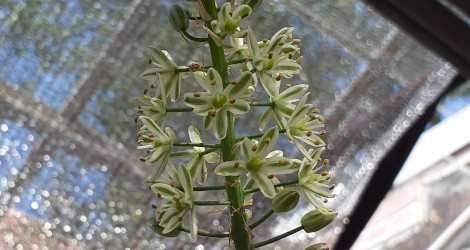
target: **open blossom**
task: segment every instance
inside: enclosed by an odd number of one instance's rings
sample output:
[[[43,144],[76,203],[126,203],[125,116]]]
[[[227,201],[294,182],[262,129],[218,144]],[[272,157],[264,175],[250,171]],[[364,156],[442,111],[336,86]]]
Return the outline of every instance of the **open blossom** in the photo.
[[[167,126],[164,131],[150,118],[146,116],[140,116],[139,118],[142,122],[144,126],[142,126],[139,132],[139,144],[138,149],[146,149],[148,155],[140,159],[145,162],[149,165],[153,165],[153,168],[150,180],[155,180],[159,178],[161,174],[164,170],[167,165],[168,161],[174,141],[176,136],[172,129]]]
[[[252,11],[251,7],[247,5],[240,5],[232,10],[231,2],[225,2],[221,7],[220,15],[219,20],[214,20],[210,23],[216,33],[223,34],[227,34],[236,37],[241,37],[245,35],[247,31],[241,31],[238,29],[244,20],[248,18],[251,15]]]
[[[171,96],[171,100],[174,102],[179,99],[180,94],[181,80],[186,78],[191,74],[188,72],[180,72],[181,69],[186,69],[186,67],[180,66],[177,65],[174,60],[168,52],[164,50],[160,50],[154,47],[148,47],[148,51],[157,62],[151,61],[151,64],[155,66],[155,68],[148,69],[141,74],[140,77],[147,80],[160,82],[161,87],[165,98],[169,95]]]
[[[263,82],[269,78],[268,74],[273,75],[279,74],[285,77],[289,78],[300,72],[302,68],[297,61],[292,59],[293,53],[296,51],[291,49],[293,48],[292,42],[286,43],[284,42],[291,36],[293,29],[292,27],[288,28],[287,27],[280,30],[268,41],[259,44],[252,30],[248,28],[247,42],[253,61],[253,65],[260,76],[260,80]]]
[[[334,187],[334,185],[330,185],[330,181],[333,175],[325,171],[318,172],[327,164],[316,167],[320,155],[325,148],[321,147],[315,150],[312,155],[313,161],[309,161],[308,159],[304,158],[301,165],[298,173],[299,185],[301,190],[309,202],[322,213],[327,213],[331,211],[324,206],[322,199],[327,198],[332,198],[336,195],[329,193]],[[312,150],[309,150],[309,153],[312,153]]]
[[[194,72],[194,75],[198,82],[207,92],[202,92],[188,93],[184,95],[184,104],[192,108],[194,113],[201,116],[204,116],[204,126],[206,129],[212,127],[214,134],[217,139],[222,139],[226,137],[228,120],[227,112],[230,112],[234,114],[244,114],[248,112],[250,108],[249,103],[244,100],[247,97],[252,93],[250,90],[250,85],[252,81],[252,75],[249,71],[243,73],[224,88],[222,79],[219,73],[215,69],[210,68],[207,73],[199,72]]]
[[[279,81],[275,78],[270,78],[263,82],[264,87],[270,97],[270,100],[273,105],[272,107],[266,109],[260,118],[259,123],[259,127],[260,131],[264,129],[271,116],[274,116],[277,121],[281,126],[283,123],[284,117],[291,117],[292,114],[296,106],[294,103],[298,101],[300,97],[304,96],[309,86],[305,84],[301,84],[289,87],[280,93],[280,85],[281,77],[278,77]]]
[[[220,158],[218,154],[214,152],[207,153],[201,156],[200,154],[206,150],[205,147],[194,146],[193,149],[183,151],[173,152],[170,157],[174,159],[181,158],[191,158],[187,164],[190,173],[193,179],[197,178],[198,183],[202,184],[206,181],[208,172],[207,169],[206,162],[213,163],[219,162]],[[191,143],[202,143],[201,137],[199,132],[195,126],[191,125],[188,127],[188,131]]]
[[[157,92],[155,97],[151,97],[147,94],[136,96],[136,99],[142,103],[138,105],[138,110],[142,112],[146,116],[150,117],[153,121],[158,122],[162,121],[161,126],[163,127],[165,126],[167,115],[167,110],[166,112],[167,107],[166,98],[162,98],[162,94],[160,90],[161,88],[157,87]]]
[[[170,233],[181,225],[184,217],[189,213],[189,227],[192,240],[196,242],[198,229],[194,201],[192,182],[192,179],[188,170],[184,165],[180,165],[177,171],[171,163],[170,168],[169,174],[172,181],[169,183],[157,183],[152,185],[151,188],[156,195],[163,200],[157,207],[157,220],[160,226],[164,227],[163,234]],[[180,190],[181,187],[183,191]]]
[[[247,183],[253,182],[257,186],[259,187],[264,196],[272,199],[277,194],[274,185],[280,181],[274,176],[281,174],[287,174],[295,172],[298,168],[291,168],[292,164],[289,159],[279,154],[279,151],[275,151],[271,152],[275,145],[279,136],[279,131],[277,125],[268,130],[263,136],[258,143],[253,144],[252,139],[244,138],[241,145],[241,153],[244,160],[238,160],[223,162],[214,170],[215,174],[225,176],[240,176],[246,174],[248,178]]]
[[[325,127],[322,121],[323,118],[314,114],[306,115],[311,110],[313,105],[309,104],[305,104],[308,96],[308,93],[302,97],[292,113],[291,117],[287,122],[283,121],[283,125],[282,127],[286,129],[286,135],[289,142],[294,144],[299,150],[308,160],[313,161],[307,151],[297,139],[311,146],[316,147],[321,147],[325,146],[325,142],[318,136],[327,133],[323,130],[318,131],[314,129],[316,129]]]

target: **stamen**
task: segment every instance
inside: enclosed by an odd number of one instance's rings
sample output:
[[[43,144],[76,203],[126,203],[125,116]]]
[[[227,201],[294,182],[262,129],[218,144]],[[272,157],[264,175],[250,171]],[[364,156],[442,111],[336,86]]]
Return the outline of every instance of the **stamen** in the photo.
[[[335,187],[334,183],[333,185],[330,186],[329,190],[333,190]]]
[[[135,123],[139,122],[138,121],[138,117],[135,117],[134,120]]]
[[[142,136],[144,133],[144,131],[140,130],[137,134],[137,136]]]
[[[324,203],[328,203],[328,200],[326,199],[323,200]]]
[[[315,108],[315,110],[314,108],[312,112],[315,113],[320,113],[320,110],[317,108]]]
[[[200,70],[201,68],[200,64],[197,62],[190,62],[188,66],[191,72],[195,72]]]
[[[179,197],[175,195],[174,197],[173,195],[173,200],[177,202],[181,201],[180,200],[180,198]]]
[[[230,84],[235,85],[237,84],[237,81],[233,80],[232,81],[231,79]]]
[[[216,116],[216,111],[214,110],[209,110],[208,112],[208,116],[212,117],[212,118]]]
[[[150,138],[154,138],[156,136],[153,134],[149,134],[148,137]]]
[[[265,38],[264,40],[263,38],[263,43],[267,43],[268,41],[269,40]]]
[[[175,187],[175,183],[176,185],[175,181],[173,181],[169,184],[173,187]]]
[[[238,168],[240,164],[240,162],[235,162],[234,167],[234,168]]]
[[[183,217],[182,216],[178,216],[178,221],[181,221],[179,222],[183,221]]]
[[[273,55],[273,52],[269,52],[268,57],[268,59],[272,59]]]
[[[252,147],[252,151],[256,151],[258,147],[256,145]]]
[[[150,64],[152,64],[152,59],[149,59],[148,62]]]
[[[290,84],[286,84],[286,88],[289,88],[293,85]]]
[[[157,192],[157,196],[158,198],[162,198],[162,196],[160,192]]]
[[[301,43],[301,40],[299,39],[293,39],[292,44],[293,45],[297,45]]]
[[[157,205],[155,204],[151,204],[151,206],[153,209],[157,209]]]
[[[300,56],[296,61],[296,63],[300,65],[303,60],[303,56]]]
[[[196,97],[200,97],[200,95],[201,97],[200,92],[194,92],[193,96]]]
[[[329,159],[325,159],[323,162],[323,165],[327,165],[329,163]]]
[[[271,179],[275,177],[275,175],[273,174],[271,174],[267,176],[269,178],[267,179]]]
[[[144,89],[144,92],[143,92],[145,96],[148,92],[148,89]]]
[[[324,118],[320,115],[318,115],[317,118],[320,122],[323,122]]]
[[[236,101],[236,99],[234,98],[230,99],[229,102],[230,104],[234,104]]]
[[[279,164],[283,164],[285,161],[282,159],[281,158],[278,162]]]
[[[320,135],[324,135],[328,132],[325,130],[321,130],[320,133]]]
[[[267,144],[269,144],[271,140],[272,139],[268,137],[264,139],[264,142]]]
[[[326,171],[322,171],[321,174],[322,176],[326,176],[328,173],[328,171],[324,170]]]
[[[142,162],[146,162],[146,159],[144,158],[140,158],[141,163]]]
[[[312,135],[312,131],[308,131],[306,134],[306,136],[311,136]]]
[[[288,57],[291,61],[293,57],[293,55],[294,54],[290,53],[289,52]]]
[[[317,140],[313,142],[315,143],[313,144],[317,145],[317,146],[321,144],[321,140]]]
[[[216,83],[216,79],[212,79],[211,81],[211,85],[215,85]]]
[[[282,77],[282,75],[278,74],[280,75],[277,75],[275,79],[277,80],[275,81],[280,81]]]
[[[156,87],[153,85],[148,86],[152,89],[154,89]]]

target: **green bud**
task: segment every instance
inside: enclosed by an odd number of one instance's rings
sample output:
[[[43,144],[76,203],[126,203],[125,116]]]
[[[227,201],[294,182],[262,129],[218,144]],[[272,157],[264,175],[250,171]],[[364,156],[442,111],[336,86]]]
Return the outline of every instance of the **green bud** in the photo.
[[[304,249],[306,250],[330,250],[328,249],[330,248],[326,247],[326,243],[319,243],[311,245],[308,247]]]
[[[282,189],[281,191],[276,194],[272,201],[271,209],[277,213],[281,213],[290,211],[295,208],[299,200],[300,194],[297,187],[290,187],[288,188]]]
[[[301,220],[301,224],[304,228],[304,231],[308,233],[315,232],[323,228],[331,223],[336,217],[338,213],[336,212],[329,212],[324,214],[317,210],[314,210],[304,215]]]
[[[188,29],[189,25],[189,11],[185,6],[179,5],[172,5],[169,10],[169,20],[170,24],[174,30],[175,29],[178,32]]]
[[[157,221],[155,217],[153,217],[147,220],[147,221],[151,229],[158,234],[165,237],[178,237],[181,231],[179,228],[177,228],[170,232],[166,234],[163,234],[164,227],[160,226],[158,221]]]

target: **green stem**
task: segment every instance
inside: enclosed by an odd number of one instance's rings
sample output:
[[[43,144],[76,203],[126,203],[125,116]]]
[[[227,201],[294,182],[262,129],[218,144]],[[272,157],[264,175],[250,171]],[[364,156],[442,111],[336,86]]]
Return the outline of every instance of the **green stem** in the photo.
[[[271,102],[269,103],[264,103],[256,102],[252,102],[251,101],[250,106],[264,106],[273,107],[274,105],[275,104]]]
[[[262,223],[270,217],[274,212],[271,208],[265,215],[249,226],[250,229],[253,229]]]
[[[231,204],[230,208],[231,216],[231,228],[230,233],[236,249],[241,250],[251,250],[252,248],[249,235],[246,226],[245,217],[245,210],[243,205],[244,201],[244,196],[240,181],[240,177],[236,176],[225,177],[225,183],[227,197]],[[218,46],[210,36],[208,38],[208,44],[210,49],[212,62],[214,68],[220,75],[223,81],[225,87],[229,85],[228,70],[227,61],[225,57],[223,48]],[[224,162],[225,161],[235,160],[238,156],[233,150],[236,141],[233,116],[231,112],[227,112],[228,123],[227,126],[227,135],[221,142],[221,149]],[[215,0],[202,0],[205,9],[213,20],[217,20],[217,10],[215,4]],[[206,21],[206,27],[211,27],[210,21]]]
[[[191,40],[198,42],[207,42],[207,38],[201,38],[195,37],[189,34],[189,32],[188,34],[186,30],[182,30],[182,32],[185,36]]]
[[[228,61],[227,64],[230,65],[234,64],[243,63],[249,61],[250,61],[250,59],[244,58],[243,59],[239,59]]]
[[[213,152],[218,150],[220,148],[211,148],[213,149],[206,150],[200,153],[199,152],[199,157],[201,157],[205,155]]]
[[[221,146],[220,144],[211,144],[199,143],[195,143],[179,142],[181,143],[176,142],[172,144],[174,145],[172,146],[190,146],[203,147],[214,148],[218,149],[222,147]]]
[[[293,234],[303,229],[303,226],[299,226],[299,227],[293,229],[287,232],[272,238],[258,243],[254,244],[254,247],[257,248],[267,245],[284,238]]]
[[[225,190],[225,186],[201,186],[199,187],[193,187],[193,191],[206,191],[221,190]]]
[[[197,235],[202,236],[217,238],[224,238],[229,237],[229,234],[227,233],[212,233],[208,232],[198,231]],[[190,231],[189,229],[182,226],[181,228],[180,226],[180,230],[184,232],[190,233]]]
[[[194,201],[194,204],[200,206],[206,206],[223,205],[231,205],[231,202],[229,201]]]
[[[285,182],[281,182],[274,185],[274,187],[285,186],[295,184],[296,184],[300,181],[298,179],[294,179],[294,180],[287,181]],[[261,190],[258,188],[251,188],[253,189],[248,189],[243,191],[245,195],[251,193],[257,192]]]
[[[167,108],[166,110],[167,114],[169,112],[192,112],[193,110],[193,108]]]
[[[259,138],[263,136],[265,134],[263,133],[258,133],[260,134],[256,134],[243,137],[236,138],[237,141],[240,141],[244,139],[244,138],[253,139]],[[286,131],[286,129],[281,129],[280,128],[279,133],[285,133]]]

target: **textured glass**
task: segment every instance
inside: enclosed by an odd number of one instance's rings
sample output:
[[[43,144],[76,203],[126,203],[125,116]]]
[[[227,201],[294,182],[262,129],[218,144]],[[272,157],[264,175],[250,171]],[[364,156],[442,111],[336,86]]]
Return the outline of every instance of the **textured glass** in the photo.
[[[140,162],[136,150],[135,97],[146,89],[154,91],[148,82],[137,77],[149,65],[145,46],[155,46],[169,51],[179,65],[186,65],[192,61],[207,65],[211,64],[206,47],[194,43],[188,44],[167,23],[167,9],[175,2],[168,0],[103,1],[76,0],[70,1],[0,1],[0,136],[0,248],[33,249],[94,248],[168,249],[221,249],[228,245],[228,240],[217,240],[200,237],[198,243],[191,243],[186,232],[173,239],[162,239],[146,226],[146,219],[154,214],[151,204],[156,202],[155,196],[140,183],[148,177],[149,167]],[[329,200],[328,205],[339,211],[338,219],[322,233],[298,234],[260,249],[298,249],[308,243],[325,241],[331,246],[348,221],[348,217],[377,163],[392,145],[447,85],[456,73],[452,66],[411,39],[363,3],[351,0],[319,1],[266,0],[247,22],[255,31],[258,39],[269,38],[281,27],[294,26],[294,37],[302,39],[303,70],[300,76],[291,79],[292,83],[310,84],[310,100],[326,119],[328,149],[323,156],[330,159],[330,167],[337,173],[335,178],[337,198]],[[287,214],[272,218],[255,230],[257,242],[295,227],[308,208],[306,202],[301,200],[302,205]],[[229,227],[227,219],[228,210],[217,206],[198,210],[199,227],[206,231],[226,232]],[[258,119],[265,107],[256,107],[250,116],[236,120],[238,136],[258,132]],[[188,113],[175,115],[167,124],[174,127],[178,138],[185,138],[187,125],[202,121],[201,117]],[[255,220],[268,210],[270,201],[257,194],[252,208]],[[299,156],[295,148],[280,137],[277,147],[293,157]],[[221,192],[198,193],[196,199],[223,200],[225,195]],[[196,90],[199,86],[191,80],[182,82],[184,90]],[[192,27],[189,32],[199,37],[205,33]],[[218,177],[207,180],[214,185],[223,184]],[[213,138],[210,131],[201,131],[202,138]]]

